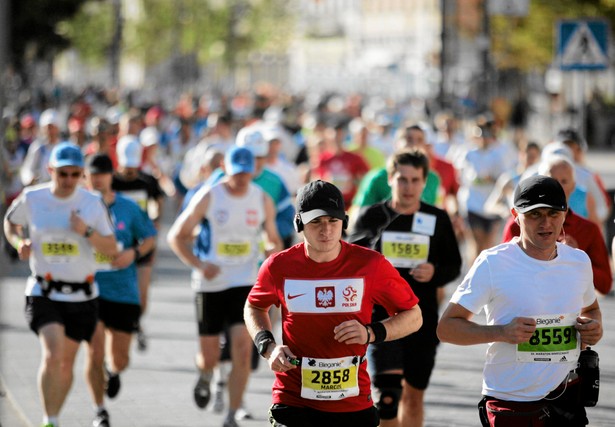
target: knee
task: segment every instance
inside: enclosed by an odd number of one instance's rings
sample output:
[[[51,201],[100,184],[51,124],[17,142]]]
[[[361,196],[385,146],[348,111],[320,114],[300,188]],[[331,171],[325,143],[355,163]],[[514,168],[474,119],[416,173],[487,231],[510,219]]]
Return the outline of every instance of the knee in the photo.
[[[42,364],[45,370],[51,370],[57,370],[56,371],[61,369],[63,365],[63,359],[62,355],[57,352],[53,351],[46,351],[42,359]]]
[[[423,406],[424,390],[417,389],[411,386],[404,382],[403,388],[403,392],[401,398],[401,404],[411,413],[417,413],[422,411]]]
[[[374,385],[377,397],[375,405],[379,412],[380,418],[387,420],[396,418],[399,404],[402,393],[402,374],[378,374],[374,376]]]
[[[114,353],[113,360],[113,364],[115,368],[118,373],[123,371],[128,367],[129,363],[129,356],[125,354],[119,355],[115,355]]]

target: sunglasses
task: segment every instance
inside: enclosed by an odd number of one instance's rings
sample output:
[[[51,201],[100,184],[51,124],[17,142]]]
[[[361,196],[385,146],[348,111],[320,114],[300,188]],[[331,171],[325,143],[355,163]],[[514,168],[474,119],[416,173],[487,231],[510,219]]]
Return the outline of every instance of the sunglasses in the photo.
[[[76,172],[70,173],[70,174],[64,171],[58,171],[57,173],[60,178],[66,178],[70,176],[70,177],[74,178],[78,178],[82,176],[82,172]]]

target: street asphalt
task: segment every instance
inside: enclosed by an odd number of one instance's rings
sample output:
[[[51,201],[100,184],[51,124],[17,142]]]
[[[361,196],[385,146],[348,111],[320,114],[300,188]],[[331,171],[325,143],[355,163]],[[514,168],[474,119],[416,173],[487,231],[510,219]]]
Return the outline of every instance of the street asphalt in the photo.
[[[163,427],[222,426],[223,415],[213,413],[210,407],[205,410],[197,409],[192,398],[192,389],[197,376],[193,361],[198,344],[192,291],[189,287],[189,270],[170,252],[164,238],[173,214],[168,214],[159,241],[159,253],[150,295],[150,308],[143,321],[149,345],[144,353],[132,346],[130,367],[121,375],[122,387],[118,397],[107,402],[112,427],[147,426]],[[41,424],[42,414],[36,383],[37,370],[40,360],[40,348],[36,337],[29,329],[23,315],[25,279],[30,272],[24,262],[11,263],[3,254],[0,260],[0,427],[33,427]],[[439,347],[436,365],[425,399],[425,427],[479,426],[476,405],[480,397],[482,368],[486,346],[462,347],[444,344]],[[605,336],[595,349],[600,354],[601,376],[600,401],[596,407],[587,409],[591,427],[615,426],[615,297],[608,296],[600,298],[604,321]],[[73,386],[61,412],[60,421],[62,427],[77,427],[90,426],[94,414],[92,404],[85,384],[83,371],[85,348],[81,348],[75,368]],[[266,426],[273,375],[263,362],[252,376],[245,397],[245,405],[255,419],[238,421],[241,427]],[[589,164],[601,173],[609,189],[615,188],[615,154],[611,152],[591,155]],[[446,288],[449,294],[455,289],[452,283]]]

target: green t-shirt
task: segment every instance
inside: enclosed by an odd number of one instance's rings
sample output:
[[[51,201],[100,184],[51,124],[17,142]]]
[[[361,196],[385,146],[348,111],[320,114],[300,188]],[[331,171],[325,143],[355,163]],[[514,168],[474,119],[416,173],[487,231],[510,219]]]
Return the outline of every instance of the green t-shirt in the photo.
[[[353,205],[359,207],[369,206],[374,204],[391,198],[391,189],[388,183],[388,178],[386,168],[369,171],[361,182],[353,201]],[[440,179],[438,175],[430,170],[427,175],[426,184],[421,197],[422,201],[432,205],[436,204],[438,196],[438,189],[440,185]]]

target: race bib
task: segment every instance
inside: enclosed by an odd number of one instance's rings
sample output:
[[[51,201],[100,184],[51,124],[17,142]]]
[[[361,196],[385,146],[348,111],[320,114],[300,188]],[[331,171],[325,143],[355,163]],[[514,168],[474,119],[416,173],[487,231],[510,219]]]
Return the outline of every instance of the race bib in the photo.
[[[580,353],[580,345],[575,327],[577,314],[567,314],[565,315],[548,315],[535,317],[537,323],[537,327],[535,332],[528,342],[517,345],[517,362],[543,363],[566,363],[578,360]]]
[[[54,237],[50,238],[44,238],[40,248],[43,256],[46,261],[53,264],[60,263],[69,263],[74,261],[79,257],[80,251],[78,242],[67,238]]]
[[[222,242],[218,243],[216,249],[218,258],[222,261],[228,264],[238,264],[247,261],[252,255],[252,246],[250,242],[243,241],[245,242]]]
[[[116,269],[111,265],[113,258],[96,251],[94,255],[95,256],[96,268],[97,271],[109,271]],[[117,245],[118,253],[123,252],[123,243],[118,241]]]
[[[386,259],[396,268],[413,268],[426,262],[429,254],[430,240],[429,236],[405,232],[400,232],[386,231],[382,233],[382,252]]]
[[[345,398],[359,395],[358,377],[359,367],[361,360],[361,356],[350,356],[346,357],[333,359],[323,359],[303,357],[301,365],[301,374],[302,378],[301,397],[313,400],[340,400]]]

